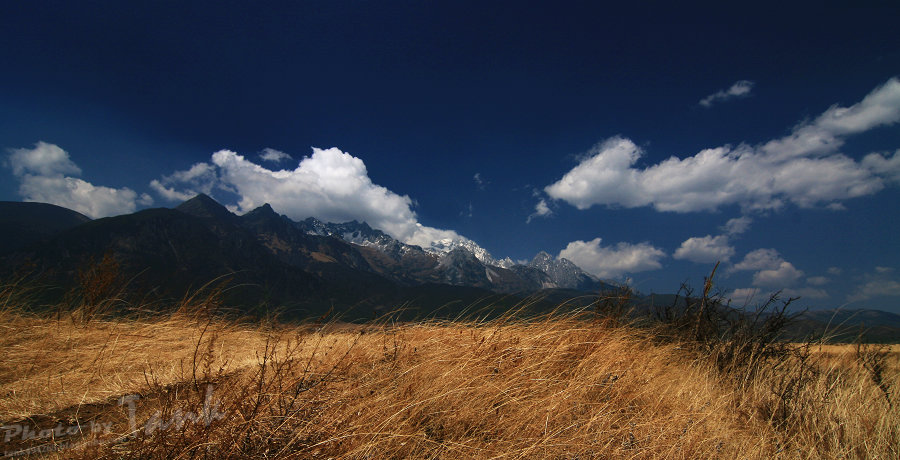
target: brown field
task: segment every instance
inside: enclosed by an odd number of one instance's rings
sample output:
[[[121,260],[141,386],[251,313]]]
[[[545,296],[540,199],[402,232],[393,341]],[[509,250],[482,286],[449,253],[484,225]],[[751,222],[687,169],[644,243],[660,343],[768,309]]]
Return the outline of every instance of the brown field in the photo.
[[[574,315],[558,315],[529,320],[500,319],[489,322],[433,322],[392,325],[285,325],[225,320],[184,308],[174,313],[127,320],[85,319],[83,311],[38,315],[27,314],[8,303],[0,312],[0,423],[0,450],[7,455],[43,452],[44,456],[71,458],[779,458],[900,458],[900,418],[895,391],[900,385],[900,350],[847,346],[812,346],[806,360],[787,358],[750,373],[724,373],[684,343],[658,340],[649,330],[607,324]],[[865,363],[881,363],[880,372]],[[118,399],[133,394],[130,402]]]

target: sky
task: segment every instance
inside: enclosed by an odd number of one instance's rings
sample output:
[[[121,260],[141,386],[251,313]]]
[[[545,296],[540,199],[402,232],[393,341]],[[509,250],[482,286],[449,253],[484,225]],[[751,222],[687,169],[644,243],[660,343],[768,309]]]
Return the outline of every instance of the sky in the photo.
[[[196,193],[206,192],[239,214],[266,203],[297,221],[310,216],[329,221],[363,220],[407,243],[424,245],[443,238],[470,238],[495,256],[524,262],[542,250],[571,260],[597,277],[628,283],[641,292],[674,292],[683,281],[699,287],[718,261],[716,282],[736,304],[753,306],[778,289],[808,308],[876,308],[900,313],[900,63],[899,3],[859,2],[850,7],[797,2],[710,5],[663,2],[616,7],[595,2],[316,2],[67,2],[29,1],[0,4],[0,200],[50,202],[99,218],[155,207],[173,207]]]

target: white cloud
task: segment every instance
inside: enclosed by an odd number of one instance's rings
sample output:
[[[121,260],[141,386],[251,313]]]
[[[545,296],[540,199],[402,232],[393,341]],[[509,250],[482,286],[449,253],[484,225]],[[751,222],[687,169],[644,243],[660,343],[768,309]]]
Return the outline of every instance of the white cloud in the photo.
[[[727,221],[725,225],[721,229],[729,235],[737,235],[742,234],[748,230],[752,222],[752,218],[745,216],[741,216],[743,217],[733,218]]]
[[[752,284],[756,286],[764,286],[780,288],[792,285],[803,276],[803,271],[796,269],[790,262],[782,261],[776,268],[761,270],[754,274]]]
[[[862,301],[881,296],[900,296],[900,281],[894,280],[871,280],[857,287],[856,291],[847,298],[848,301]]]
[[[872,129],[879,126],[894,124],[900,121],[900,80],[893,78],[871,92],[862,101],[849,107],[832,106],[812,122],[804,123],[794,128],[791,134],[785,137],[770,141],[761,147],[761,152],[774,159],[780,159],[812,155],[821,155],[838,151],[843,144],[843,137]]]
[[[583,210],[601,202],[610,205],[618,204],[627,207],[637,207],[649,204],[653,201],[644,195],[638,171],[630,168],[641,155],[640,149],[630,140],[620,137],[613,137],[593,147],[586,158],[559,181],[545,188],[545,192],[553,198],[566,201],[577,208]]]
[[[132,213],[136,210],[138,200],[143,204],[152,204],[152,199],[145,194],[139,197],[136,192],[128,188],[119,189],[102,186],[97,186],[78,178],[59,176],[36,176],[26,175],[22,177],[19,193],[27,201],[50,203],[71,209],[90,217],[95,218]]]
[[[419,223],[414,223],[415,227],[408,237],[404,238],[401,236],[394,236],[408,244],[424,247],[431,246],[434,242],[459,241],[470,241],[469,239],[452,230],[448,230],[425,226]],[[392,232],[384,230],[388,233]]]
[[[870,154],[863,158],[862,165],[875,174],[879,174],[883,176],[888,180],[900,184],[900,150],[896,150],[890,158],[876,153]]]
[[[732,301],[741,305],[747,305],[753,302],[758,296],[761,292],[761,288],[739,288],[730,293],[728,296]]]
[[[571,242],[559,253],[558,258],[566,258],[588,272],[603,278],[614,278],[627,273],[634,273],[658,269],[662,267],[660,260],[667,255],[661,250],[646,242],[635,244],[621,242],[613,246],[601,246],[601,238],[596,238],[588,242],[579,240]]]
[[[744,288],[736,289],[731,293],[727,297],[739,305],[746,306],[766,300],[775,293],[780,293],[779,298],[785,299],[790,298],[817,299],[824,299],[830,297],[828,293],[822,289],[808,287],[794,288],[778,288],[774,290],[767,289],[765,290],[758,288]]]
[[[34,149],[11,149],[7,162],[20,183],[18,193],[27,201],[50,203],[68,208],[93,218],[97,218],[134,212],[138,204],[145,205],[153,204],[152,197],[146,194],[139,195],[129,188],[115,188],[94,185],[82,179],[70,175],[81,175],[81,170],[69,157],[68,153],[56,145],[38,141]]]
[[[82,170],[69,158],[69,154],[64,150],[56,145],[38,141],[33,149],[22,148],[18,149],[10,149],[10,154],[7,160],[14,175],[21,176],[28,174],[43,176],[59,176],[67,174],[80,175]]]
[[[168,176],[164,176],[159,180],[152,180],[149,185],[155,191],[164,198],[170,201],[185,201],[192,198],[200,193],[209,194],[219,185],[215,166],[208,163],[196,163],[187,170],[177,171]],[[175,186],[186,187],[181,190],[175,190]]]
[[[137,198],[136,202],[138,205],[145,206],[150,206],[154,204],[154,200],[150,194],[146,193],[141,193],[139,197]]]
[[[740,262],[731,267],[730,271],[753,270],[772,269],[777,268],[784,259],[783,259],[776,249],[757,249],[745,255],[744,259]]]
[[[693,237],[685,240],[672,256],[676,259],[684,259],[698,263],[726,262],[735,254],[735,248],[729,245],[728,236],[724,235],[714,236],[709,235],[702,237]]]
[[[644,152],[628,138],[614,137],[594,146],[583,160],[559,180],[543,189],[550,197],[565,201],[579,209],[587,209],[595,205],[633,207],[652,206],[659,211],[685,212],[712,211],[727,205],[739,205],[746,210],[779,209],[789,202],[801,207],[837,205],[839,201],[876,193],[900,176],[900,157],[896,154],[889,158],[877,153],[868,154],[860,163],[838,152],[844,137],[880,126],[893,124],[900,120],[900,80],[892,79],[868,95],[860,102],[848,108],[833,106],[814,121],[797,126],[790,135],[755,147],[744,145],[709,148],[687,158],[672,157],[659,163],[645,167],[636,166]]]
[[[485,186],[489,183],[484,179],[483,179],[480,172],[476,172],[473,177],[473,179],[477,185],[478,189],[483,190],[485,189]]]
[[[165,199],[171,201],[186,201],[197,195],[198,193],[190,189],[183,191],[178,191],[171,187],[167,187],[159,180],[154,179],[149,184],[152,189]]]
[[[718,102],[726,101],[733,98],[748,96],[754,85],[753,81],[741,80],[734,83],[732,86],[725,90],[721,90],[702,99],[699,103],[702,106],[709,108],[715,103]]]
[[[200,190],[206,193],[216,188],[227,189],[240,197],[231,208],[238,213],[245,213],[268,202],[278,212],[298,220],[312,216],[324,221],[339,222],[354,220],[364,221],[406,243],[427,246],[432,242],[444,239],[466,240],[454,231],[423,226],[419,223],[410,198],[373,183],[362,160],[336,148],[324,149],[313,148],[312,156],[302,158],[295,169],[272,170],[259,165],[232,151],[222,150],[212,154],[211,162],[194,165],[190,170],[176,172],[150,184],[162,196],[179,199]],[[175,186],[188,187],[179,191]]]
[[[807,278],[807,284],[815,286],[822,286],[828,284],[830,281],[830,279],[826,277],[822,276],[814,276],[816,277],[811,277]]]
[[[828,273],[832,275],[837,276],[842,274],[842,269],[838,267],[829,267],[827,270]]]
[[[260,159],[266,161],[275,162],[279,162],[289,160],[293,158],[286,153],[275,149],[269,148],[265,148],[259,155]]]
[[[847,300],[851,302],[855,302],[868,300],[874,297],[895,297],[900,296],[900,281],[893,276],[895,270],[890,267],[876,266],[874,271],[863,276],[863,280],[861,284],[857,286],[854,292],[847,296]]]
[[[535,207],[535,212],[528,216],[526,223],[530,223],[533,218],[540,217],[547,217],[553,215],[552,211],[549,207],[545,199],[540,199]]]
[[[744,259],[730,268],[728,272],[741,271],[755,271],[752,283],[755,286],[770,287],[778,289],[784,288],[792,285],[803,276],[803,272],[788,262],[774,249],[757,249],[745,255]]]

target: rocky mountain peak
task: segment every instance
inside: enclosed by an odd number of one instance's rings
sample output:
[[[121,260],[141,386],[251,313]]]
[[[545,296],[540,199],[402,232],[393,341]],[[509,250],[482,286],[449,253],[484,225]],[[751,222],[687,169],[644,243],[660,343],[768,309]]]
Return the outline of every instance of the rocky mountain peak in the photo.
[[[544,251],[540,251],[532,260],[529,265],[533,265],[549,263],[554,261],[555,257]]]
[[[256,218],[263,217],[271,218],[272,217],[280,217],[268,203],[266,203],[254,209],[244,215],[244,217]]]
[[[178,205],[175,209],[183,213],[196,217],[208,219],[221,219],[230,220],[236,217],[229,210],[209,196],[202,193]]]
[[[590,290],[603,285],[599,279],[587,273],[571,261],[565,258],[557,258],[542,250],[526,265],[542,271],[546,273],[552,281],[561,287]]]

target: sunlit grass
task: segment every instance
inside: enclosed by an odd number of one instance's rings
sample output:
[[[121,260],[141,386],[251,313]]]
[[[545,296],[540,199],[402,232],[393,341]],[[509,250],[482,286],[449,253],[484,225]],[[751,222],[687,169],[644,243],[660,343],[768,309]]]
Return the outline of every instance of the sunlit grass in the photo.
[[[887,366],[882,379],[890,394],[874,382],[854,346],[813,346],[805,363],[815,371],[806,373],[791,356],[740,383],[682,342],[657,340],[651,329],[615,325],[576,313],[521,319],[509,317],[483,322],[437,321],[397,324],[285,324],[228,320],[205,311],[207,298],[195,297],[164,314],[117,320],[108,315],[76,321],[71,312],[29,314],[8,304],[0,314],[0,344],[5,356],[0,365],[0,422],[41,428],[113,421],[110,431],[50,439],[0,439],[3,452],[57,443],[63,457],[206,458],[760,458],[898,458],[900,420],[893,391],[900,382],[897,350],[870,350]],[[138,394],[134,424],[129,422],[128,404],[119,404],[118,397]],[[207,412],[212,401],[217,417],[202,419],[188,416]],[[794,376],[803,377],[791,395],[783,391]]]

